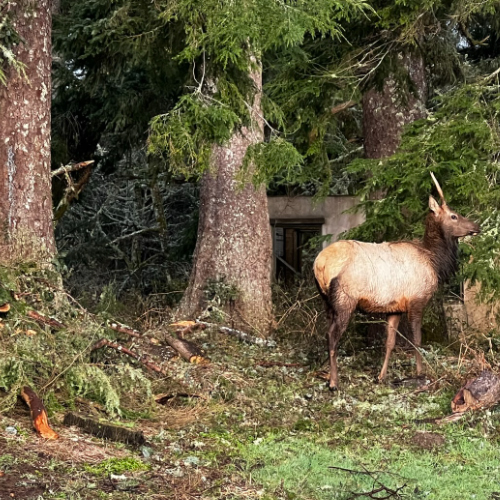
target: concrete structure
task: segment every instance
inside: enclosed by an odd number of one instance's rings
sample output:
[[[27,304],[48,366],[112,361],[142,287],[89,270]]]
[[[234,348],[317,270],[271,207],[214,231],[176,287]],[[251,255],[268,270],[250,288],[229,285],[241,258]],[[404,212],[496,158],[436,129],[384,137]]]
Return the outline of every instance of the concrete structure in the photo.
[[[364,221],[364,213],[345,213],[357,204],[358,200],[355,196],[342,196],[328,197],[323,201],[315,203],[312,198],[303,196],[293,197],[280,196],[278,197],[268,197],[270,219],[273,226],[278,226],[284,223],[309,224],[317,224],[321,226],[321,234],[324,235],[332,234],[331,242],[336,241],[341,233],[360,224]]]
[[[270,221],[272,227],[274,260],[273,258],[274,275],[278,278],[287,282],[293,281],[296,276],[304,277],[312,273],[312,263],[319,250],[318,245],[311,246],[314,237],[332,235],[323,242],[323,246],[336,241],[343,232],[363,222],[365,216],[361,213],[345,213],[357,204],[357,198],[349,196],[328,197],[320,202],[314,202],[312,197],[300,196],[296,197],[268,197]]]

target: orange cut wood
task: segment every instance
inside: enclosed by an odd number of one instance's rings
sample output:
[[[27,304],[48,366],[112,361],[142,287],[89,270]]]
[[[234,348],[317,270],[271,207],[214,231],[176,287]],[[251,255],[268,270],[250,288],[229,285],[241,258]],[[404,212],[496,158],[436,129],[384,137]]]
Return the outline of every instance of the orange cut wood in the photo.
[[[21,396],[28,406],[29,406],[34,427],[41,437],[52,440],[58,439],[60,437],[49,425],[47,413],[42,401],[34,391],[28,386],[24,386],[21,391]]]
[[[179,321],[168,325],[171,327],[180,327],[184,328],[192,326],[193,326],[197,323],[195,321],[187,320],[183,321]]]

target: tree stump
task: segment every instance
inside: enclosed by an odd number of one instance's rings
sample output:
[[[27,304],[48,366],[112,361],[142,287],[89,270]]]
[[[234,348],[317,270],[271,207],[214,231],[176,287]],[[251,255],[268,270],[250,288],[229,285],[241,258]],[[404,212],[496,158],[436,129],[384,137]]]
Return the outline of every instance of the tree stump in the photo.
[[[457,393],[451,402],[451,406],[453,413],[462,413],[469,410],[474,410],[491,407],[500,401],[500,376],[497,375],[485,369],[477,378],[468,381]]]

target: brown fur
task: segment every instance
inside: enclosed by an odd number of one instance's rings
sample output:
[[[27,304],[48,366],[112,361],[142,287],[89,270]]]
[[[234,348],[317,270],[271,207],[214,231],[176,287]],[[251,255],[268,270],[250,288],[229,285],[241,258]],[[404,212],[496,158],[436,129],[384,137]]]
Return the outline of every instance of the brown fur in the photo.
[[[350,317],[356,308],[371,313],[388,313],[388,332],[385,362],[378,379],[385,377],[391,352],[394,346],[397,327],[401,313],[408,313],[415,344],[418,348],[421,340],[421,326],[423,311],[439,283],[446,280],[456,271],[457,263],[458,237],[479,233],[479,226],[451,210],[443,199],[442,207],[430,196],[429,203],[430,212],[426,220],[426,229],[423,241],[406,241],[376,244],[349,240],[339,241],[325,248],[315,260],[314,271],[318,287],[325,301],[329,323],[330,379],[330,388],[337,388],[337,365],[336,361],[337,343],[347,327]],[[421,358],[417,350],[417,373],[422,370]]]

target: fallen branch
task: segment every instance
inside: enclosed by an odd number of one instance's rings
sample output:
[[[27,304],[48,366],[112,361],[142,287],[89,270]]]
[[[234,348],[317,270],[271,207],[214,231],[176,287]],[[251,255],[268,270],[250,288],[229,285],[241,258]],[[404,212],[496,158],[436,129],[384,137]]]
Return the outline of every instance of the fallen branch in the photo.
[[[205,329],[207,325],[193,321],[180,321],[167,325],[170,327],[177,327],[176,331],[177,335],[181,338],[197,329]]]
[[[90,418],[86,418],[72,412],[68,412],[64,417],[63,424],[67,426],[76,426],[85,432],[93,435],[97,437],[125,443],[136,446],[141,446],[145,444],[146,440],[142,431],[134,431],[123,427],[94,420]]]
[[[206,399],[206,397],[198,394],[178,393],[174,393],[172,394],[161,394],[157,396],[155,396],[155,402],[159,404],[164,405],[169,401],[178,397],[187,398],[197,398]]]
[[[356,105],[358,103],[354,100],[350,100],[348,101],[340,104],[336,106],[331,109],[331,114],[333,115],[343,111]]]
[[[263,362],[258,362],[257,365],[263,367],[277,367],[275,366],[282,367],[305,367],[306,365],[299,363],[289,363],[279,362],[261,361]]]
[[[163,369],[156,364],[150,360],[148,355],[140,355],[122,346],[107,339],[101,339],[96,343],[92,346],[91,351],[97,350],[103,347],[109,347],[125,354],[135,359],[152,371],[165,375],[167,374]]]
[[[204,357],[200,349],[194,344],[186,340],[182,339],[175,338],[165,333],[164,338],[166,343],[171,346],[174,350],[178,352],[181,357],[191,363],[195,364],[199,364],[206,365],[211,361]]]
[[[197,320],[196,322],[207,327],[219,329],[218,330],[222,333],[238,338],[240,340],[250,343],[265,347],[276,347],[276,342],[273,340],[264,339],[250,335],[250,334],[234,329],[216,324]]]
[[[132,328],[122,324],[116,322],[112,322],[108,324],[109,328],[120,333],[124,333],[130,336],[138,338],[142,338],[143,336],[140,332]]]
[[[373,481],[373,486],[371,491],[363,492],[351,492],[351,498],[357,498],[364,497],[371,498],[375,500],[385,500],[391,498],[402,498],[399,492],[406,487],[406,483],[395,489],[390,488],[384,485],[378,478],[377,474],[384,474],[402,477],[397,474],[383,471],[369,471],[363,466],[363,471],[344,468],[340,467],[331,466],[327,468],[345,472],[352,474],[360,474],[369,476]],[[379,496],[380,493],[387,493],[383,496]],[[374,486],[378,484],[378,488]]]
[[[47,325],[57,330],[61,329],[66,328],[66,325],[55,319],[44,315],[34,310],[28,311],[28,316],[33,319],[38,323],[43,326]]]
[[[170,346],[184,359],[191,363],[198,364],[208,364],[209,360],[204,357],[200,349],[192,343],[183,339],[177,339],[167,334],[164,334],[164,341]],[[157,339],[145,336],[138,331],[128,326],[114,322],[108,325],[111,329],[120,333],[123,333],[136,338],[145,338],[155,345],[159,342]],[[189,324],[187,328],[191,328],[194,326]],[[127,349],[122,347],[122,351]]]
[[[59,436],[50,426],[48,420],[47,412],[42,401],[34,391],[28,386],[24,386],[21,390],[21,396],[30,409],[31,416],[34,428],[42,438],[54,440],[59,438]]]
[[[70,172],[74,172],[75,171],[80,170],[94,163],[94,160],[89,160],[91,161],[86,161],[74,164],[69,164],[65,166],[62,166],[57,169],[52,171],[51,173],[52,177],[55,177],[62,174],[66,174]]]

